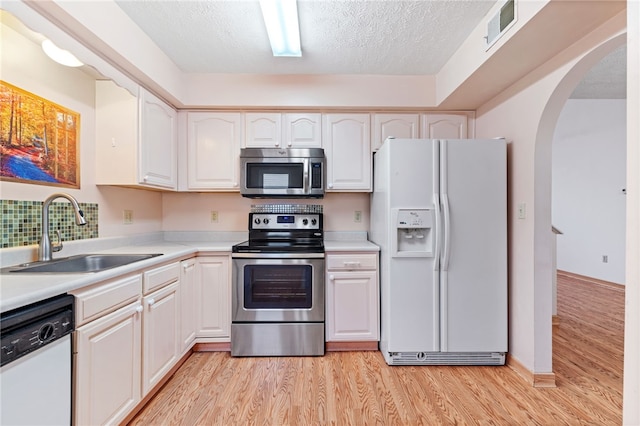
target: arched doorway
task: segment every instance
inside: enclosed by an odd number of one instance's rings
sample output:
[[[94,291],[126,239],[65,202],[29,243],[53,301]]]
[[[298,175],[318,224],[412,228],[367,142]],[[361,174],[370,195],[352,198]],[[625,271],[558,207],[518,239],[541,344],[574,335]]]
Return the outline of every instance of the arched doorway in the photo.
[[[553,134],[561,111],[572,92],[588,71],[603,58],[626,42],[626,33],[622,33],[604,42],[582,56],[565,74],[551,94],[543,110],[536,135],[535,142],[534,167],[534,297],[534,304],[543,307],[543,312],[551,318],[552,301],[555,296],[552,284],[555,271],[553,267],[553,237],[551,232],[552,226],[552,193],[551,188],[552,166],[552,148]],[[540,329],[551,325],[547,322],[535,322],[535,332],[550,336],[550,331]]]

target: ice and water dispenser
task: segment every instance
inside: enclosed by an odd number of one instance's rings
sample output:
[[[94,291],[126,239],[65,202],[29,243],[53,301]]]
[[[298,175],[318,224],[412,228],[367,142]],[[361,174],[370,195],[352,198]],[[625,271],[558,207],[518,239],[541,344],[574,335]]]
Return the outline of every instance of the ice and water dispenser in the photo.
[[[394,245],[393,249],[394,257],[433,257],[433,239],[435,234],[433,228],[433,209],[394,209],[393,212],[396,238],[393,239]]]

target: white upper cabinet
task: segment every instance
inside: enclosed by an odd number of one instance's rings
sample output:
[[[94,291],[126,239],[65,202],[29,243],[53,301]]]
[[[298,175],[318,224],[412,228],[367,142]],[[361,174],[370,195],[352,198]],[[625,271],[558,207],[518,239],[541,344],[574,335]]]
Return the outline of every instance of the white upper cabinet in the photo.
[[[288,113],[284,115],[284,141],[286,147],[299,148],[322,148],[322,136],[321,113]]]
[[[245,113],[245,146],[260,148],[297,148],[322,147],[321,124],[321,113],[268,113]]]
[[[141,87],[137,97],[110,81],[96,81],[96,183],[108,185],[139,186],[171,190],[177,190],[177,114],[174,109]]]
[[[352,114],[327,114],[323,116],[323,143],[327,164],[327,191],[353,191],[366,192],[371,191],[372,171],[372,162],[370,130],[370,114],[354,113]]]
[[[269,148],[280,147],[282,144],[282,113],[245,113],[245,147]]]
[[[421,137],[429,139],[463,139],[474,136],[468,130],[470,118],[470,114],[464,113],[428,113],[422,115],[421,132]]]
[[[372,150],[377,151],[388,137],[401,138],[419,138],[419,125],[420,119],[419,114],[397,114],[392,113],[388,114],[373,114],[373,129]]]
[[[189,112],[187,116],[187,190],[203,191],[207,190],[228,191],[239,191],[239,158],[242,139],[242,113]]]
[[[140,107],[140,142],[139,146],[140,164],[138,177],[139,182],[149,185],[173,189],[177,189],[177,112],[154,95],[141,88],[140,89],[139,103]]]

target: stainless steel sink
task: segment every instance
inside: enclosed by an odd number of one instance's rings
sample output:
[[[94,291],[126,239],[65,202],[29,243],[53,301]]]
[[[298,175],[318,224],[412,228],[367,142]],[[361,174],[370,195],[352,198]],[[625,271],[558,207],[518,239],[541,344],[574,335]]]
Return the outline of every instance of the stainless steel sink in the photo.
[[[95,254],[79,255],[48,261],[39,261],[22,264],[15,266],[3,268],[1,272],[20,273],[82,273],[97,272],[162,255],[157,253],[155,254]]]

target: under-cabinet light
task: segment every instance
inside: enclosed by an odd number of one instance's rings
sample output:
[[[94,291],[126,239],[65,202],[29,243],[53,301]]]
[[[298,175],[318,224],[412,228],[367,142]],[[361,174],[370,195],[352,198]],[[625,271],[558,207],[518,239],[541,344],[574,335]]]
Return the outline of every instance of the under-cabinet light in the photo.
[[[296,0],[260,0],[260,5],[274,56],[279,56],[300,57],[301,53],[298,17]]]
[[[41,45],[43,50],[51,59],[60,64],[71,67],[77,67],[85,65],[80,61],[72,54],[68,51],[60,48],[54,44],[50,39],[45,39]]]

